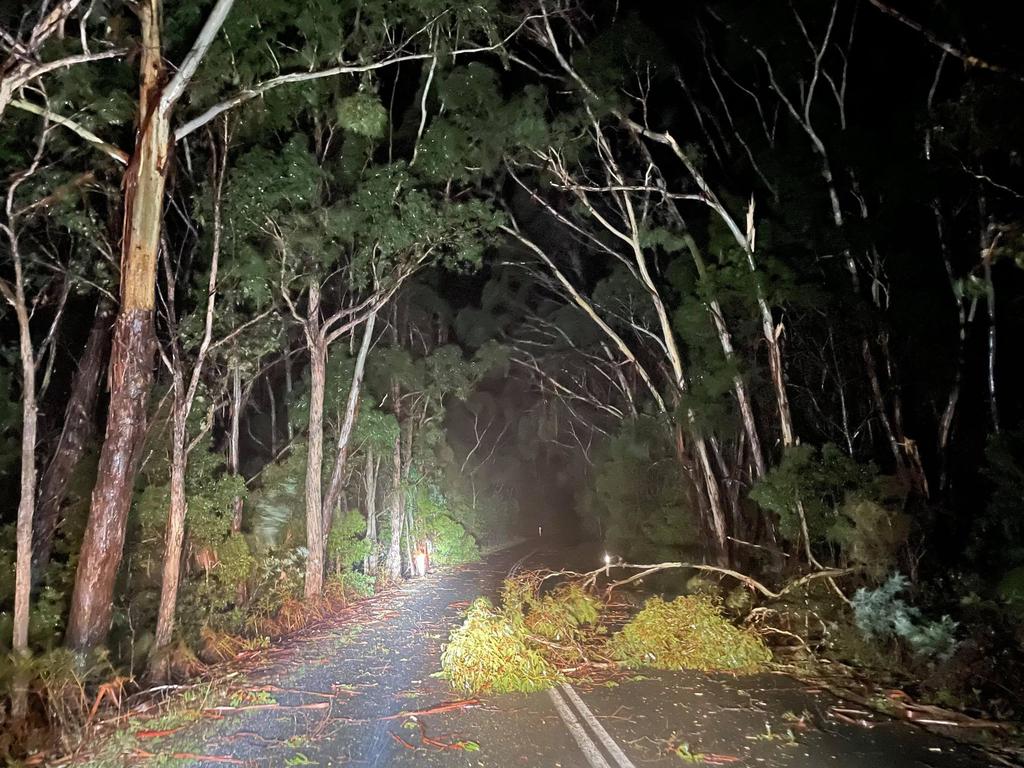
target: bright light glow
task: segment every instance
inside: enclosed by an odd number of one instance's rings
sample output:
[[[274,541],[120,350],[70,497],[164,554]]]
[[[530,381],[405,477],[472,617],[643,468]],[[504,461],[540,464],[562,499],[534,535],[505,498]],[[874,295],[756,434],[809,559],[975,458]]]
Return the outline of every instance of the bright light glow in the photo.
[[[414,555],[414,569],[417,576],[422,577],[426,575],[427,555],[425,551],[417,551]]]
[[[604,553],[604,562],[606,566],[611,564],[611,557],[608,553]]]

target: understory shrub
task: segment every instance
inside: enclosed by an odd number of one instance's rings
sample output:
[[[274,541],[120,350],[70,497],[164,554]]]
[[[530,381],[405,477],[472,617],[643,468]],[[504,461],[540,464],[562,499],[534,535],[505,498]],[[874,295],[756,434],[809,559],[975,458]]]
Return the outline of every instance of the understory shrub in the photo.
[[[672,670],[691,669],[707,671],[725,670],[752,673],[764,668],[771,659],[771,654],[761,639],[753,632],[736,627],[723,617],[720,604],[715,600],[699,595],[679,597],[669,603],[656,596],[647,600],[643,609],[608,641],[608,650],[613,658],[630,668],[647,667]]]
[[[1005,574],[1000,581],[997,590],[999,596],[1011,609],[1024,615],[1024,565],[1011,570]]]
[[[425,481],[416,488],[412,496],[416,512],[417,536],[430,539],[433,545],[432,560],[439,565],[455,565],[479,560],[479,549],[476,539],[469,531],[475,529],[475,510],[457,493],[445,493],[436,483]]]
[[[894,574],[876,589],[861,588],[857,591],[852,601],[856,626],[865,637],[872,640],[904,642],[914,655],[923,659],[949,659],[956,647],[955,631],[958,625],[947,615],[937,621],[925,620],[920,610],[908,604],[900,595],[908,586],[907,578],[900,574]]]

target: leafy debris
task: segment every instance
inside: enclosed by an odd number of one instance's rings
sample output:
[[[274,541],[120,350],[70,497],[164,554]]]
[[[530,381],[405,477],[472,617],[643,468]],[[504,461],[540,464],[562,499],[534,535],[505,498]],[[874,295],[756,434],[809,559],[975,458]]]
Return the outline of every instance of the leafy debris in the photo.
[[[751,631],[737,628],[723,617],[719,602],[703,595],[679,597],[669,603],[656,596],[647,600],[643,609],[608,641],[608,650],[613,658],[629,668],[649,667],[672,670],[693,669],[706,671],[725,670],[752,673],[763,669],[771,659],[771,654],[761,639]]]

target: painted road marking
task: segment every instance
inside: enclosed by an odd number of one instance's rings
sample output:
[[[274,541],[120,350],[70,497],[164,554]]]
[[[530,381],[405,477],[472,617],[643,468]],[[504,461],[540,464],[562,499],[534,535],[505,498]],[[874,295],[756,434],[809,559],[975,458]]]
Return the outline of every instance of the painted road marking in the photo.
[[[554,688],[550,688],[548,692],[551,699],[562,720],[576,741],[588,762],[591,768],[611,768],[595,743],[588,735],[570,708]]]
[[[626,755],[571,686],[563,683],[560,687],[575,706],[586,722],[597,736],[608,752],[618,763],[621,768],[635,768],[635,766]]]
[[[570,685],[560,684],[561,689],[571,704],[567,703],[554,687],[548,691],[550,697],[563,721],[583,753],[592,768],[611,768],[600,748],[577,718],[576,712],[582,717],[586,724],[597,737],[614,763],[619,768],[636,768],[632,762]]]

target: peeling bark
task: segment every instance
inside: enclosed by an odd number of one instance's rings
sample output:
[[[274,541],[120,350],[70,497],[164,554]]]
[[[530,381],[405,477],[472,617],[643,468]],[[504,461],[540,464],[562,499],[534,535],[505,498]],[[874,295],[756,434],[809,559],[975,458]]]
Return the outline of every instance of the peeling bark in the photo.
[[[49,564],[55,534],[60,524],[60,512],[73,471],[82,457],[95,431],[95,414],[102,374],[109,350],[113,309],[108,303],[102,301],[96,312],[95,319],[73,378],[61,433],[51,459],[40,480],[38,505],[34,520],[33,549],[33,564],[34,582],[38,580]]]
[[[152,363],[154,347],[153,313],[151,309],[122,310],[114,324],[113,345],[114,353],[110,369],[111,393],[105,440],[99,463],[97,483],[92,495],[92,506],[81,549],[66,636],[68,646],[77,650],[87,650],[104,641],[109,629],[112,614],[114,586],[123,551],[126,522],[132,495],[133,481],[140,456],[146,421],[146,409],[153,376]]]
[[[65,640],[69,648],[86,651],[105,640],[111,622],[114,584],[121,561],[132,488],[146,427],[148,401],[153,378],[155,273],[162,221],[162,210],[170,147],[169,111],[159,109],[160,92],[166,76],[161,52],[160,11],[158,0],[146,0],[138,8],[142,32],[138,129],[136,149],[125,175],[125,206],[121,261],[121,305],[114,329],[111,357],[109,414],[92,502],[81,550]]]

